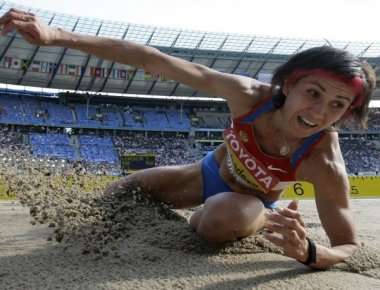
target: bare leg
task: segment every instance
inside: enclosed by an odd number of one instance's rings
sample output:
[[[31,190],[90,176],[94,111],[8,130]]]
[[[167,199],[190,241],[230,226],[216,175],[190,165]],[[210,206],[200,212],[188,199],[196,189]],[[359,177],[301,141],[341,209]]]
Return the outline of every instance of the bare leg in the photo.
[[[198,162],[193,164],[180,166],[169,166],[157,167],[138,171],[122,179],[112,183],[106,188],[105,193],[112,192],[124,192],[130,186],[139,186],[143,192],[151,195],[156,199],[171,205],[175,208],[184,208],[193,207],[202,204],[202,192],[203,188],[202,183],[201,162]]]
[[[231,192],[225,192],[213,196],[207,199],[203,208],[194,213],[190,220],[190,224],[202,237],[211,242],[222,242],[235,240],[238,238],[245,237],[253,234],[260,230],[264,225],[265,219],[265,208],[261,200],[253,196]]]

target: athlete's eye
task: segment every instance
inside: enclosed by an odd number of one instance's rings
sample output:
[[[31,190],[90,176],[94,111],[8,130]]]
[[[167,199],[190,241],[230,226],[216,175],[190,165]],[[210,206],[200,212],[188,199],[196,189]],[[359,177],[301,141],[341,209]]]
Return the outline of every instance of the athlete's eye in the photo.
[[[341,109],[345,107],[345,106],[342,102],[338,101],[334,101],[332,104],[332,107],[336,109]]]
[[[316,90],[314,89],[308,89],[307,91],[308,95],[312,97],[313,98],[318,98],[320,97],[320,93]]]

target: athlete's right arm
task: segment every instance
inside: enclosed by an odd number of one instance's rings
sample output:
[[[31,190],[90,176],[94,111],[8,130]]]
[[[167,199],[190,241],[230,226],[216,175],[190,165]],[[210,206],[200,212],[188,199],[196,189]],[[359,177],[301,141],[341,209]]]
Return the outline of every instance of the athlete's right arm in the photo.
[[[226,99],[233,117],[243,114],[248,111],[262,94],[267,94],[271,91],[268,85],[248,77],[219,72],[200,64],[194,63],[165,54],[154,48],[127,41],[101,37],[83,35],[66,31],[62,29],[51,27],[41,21],[32,14],[17,10],[12,9],[0,18],[0,25],[3,25],[3,34],[15,29],[30,43],[41,46],[42,45],[59,46],[79,50],[96,56],[100,58],[134,66],[156,74],[161,74],[169,78],[189,86],[195,89],[206,93],[212,96],[222,97]]]

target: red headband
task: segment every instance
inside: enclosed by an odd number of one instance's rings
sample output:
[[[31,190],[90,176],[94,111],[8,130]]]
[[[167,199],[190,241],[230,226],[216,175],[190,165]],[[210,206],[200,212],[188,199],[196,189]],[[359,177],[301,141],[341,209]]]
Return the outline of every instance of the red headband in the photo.
[[[301,78],[310,75],[315,75],[323,77],[328,78],[342,82],[351,87],[355,95],[355,98],[351,104],[351,109],[361,106],[364,100],[364,83],[362,79],[358,75],[352,78],[348,78],[344,76],[325,69],[309,69],[311,70],[303,69],[295,69],[291,74],[288,79],[289,84],[293,84]]]

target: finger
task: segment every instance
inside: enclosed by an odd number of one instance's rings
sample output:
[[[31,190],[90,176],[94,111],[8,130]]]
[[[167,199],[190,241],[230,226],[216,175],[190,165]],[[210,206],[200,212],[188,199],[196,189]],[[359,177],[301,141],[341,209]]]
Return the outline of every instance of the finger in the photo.
[[[1,34],[2,35],[4,36],[5,35],[10,32],[14,30],[14,26],[12,22],[11,24],[10,22],[8,23],[2,27]]]
[[[304,226],[306,226],[305,225],[299,212],[297,211],[292,210],[288,208],[284,208],[278,211],[278,212],[283,215],[287,217],[292,218],[298,220],[301,225]]]
[[[0,18],[0,23],[3,23],[1,24],[8,22],[14,18],[17,17],[15,18],[19,17],[20,13],[16,12],[15,11],[11,9]]]
[[[34,33],[36,32],[31,29],[31,23],[29,23],[21,21],[12,20],[9,24],[4,27],[1,33],[3,35],[4,35],[15,29],[16,29],[18,33],[24,37],[27,41],[32,42],[35,37],[33,37],[33,31]]]
[[[298,220],[292,218],[288,218],[280,215],[273,215],[269,220],[281,225],[285,228],[289,229],[290,230],[295,230],[299,236],[302,239],[306,237],[306,231],[304,227],[298,222]]]
[[[35,18],[35,16],[25,12],[21,11],[11,11],[10,9],[10,11],[3,15],[0,19],[0,24],[5,24],[8,22],[13,20],[26,21],[34,20]]]
[[[22,31],[20,31],[22,30],[18,31],[23,38],[27,41],[31,43],[33,43],[35,39],[31,33]]]
[[[305,228],[301,225],[297,219],[291,218],[286,217],[278,213],[267,214],[267,220],[268,218],[269,222],[273,222],[282,225],[282,226],[296,231],[301,239],[302,239],[306,237],[306,232]]]
[[[283,226],[284,225],[274,224],[270,224],[270,222],[267,226],[267,229],[276,233],[277,233],[281,234],[284,238],[285,241],[293,246],[299,246],[300,242],[301,244],[301,239],[298,234],[297,231]]]
[[[26,22],[35,20],[35,16],[28,14],[18,14],[14,16],[13,19],[21,21],[25,21]]]
[[[294,230],[290,230],[285,237],[289,240],[287,241],[293,245],[293,246],[298,247],[301,245],[302,245],[302,240],[298,234],[298,232]]]
[[[0,17],[0,25],[4,25],[5,23],[9,21],[10,18],[9,13],[8,11],[7,13],[6,13]]]
[[[277,246],[282,247],[284,246],[285,242],[283,238],[284,237],[279,237],[278,235],[269,233],[264,233],[264,237],[271,242]]]
[[[11,12],[22,13],[26,14],[29,12],[26,12],[26,11],[15,8],[12,8],[8,11]]]
[[[288,207],[289,209],[294,210],[298,210],[298,200],[293,200],[289,203]]]
[[[11,26],[19,31],[22,30],[28,30],[29,26],[30,28],[30,23],[25,22],[23,21],[15,20],[11,20],[9,24]]]
[[[266,215],[269,221],[270,221],[285,225],[286,226],[294,228],[297,227],[298,222],[296,219],[288,217],[284,215],[283,216],[280,212],[276,212],[274,213],[270,213]]]

